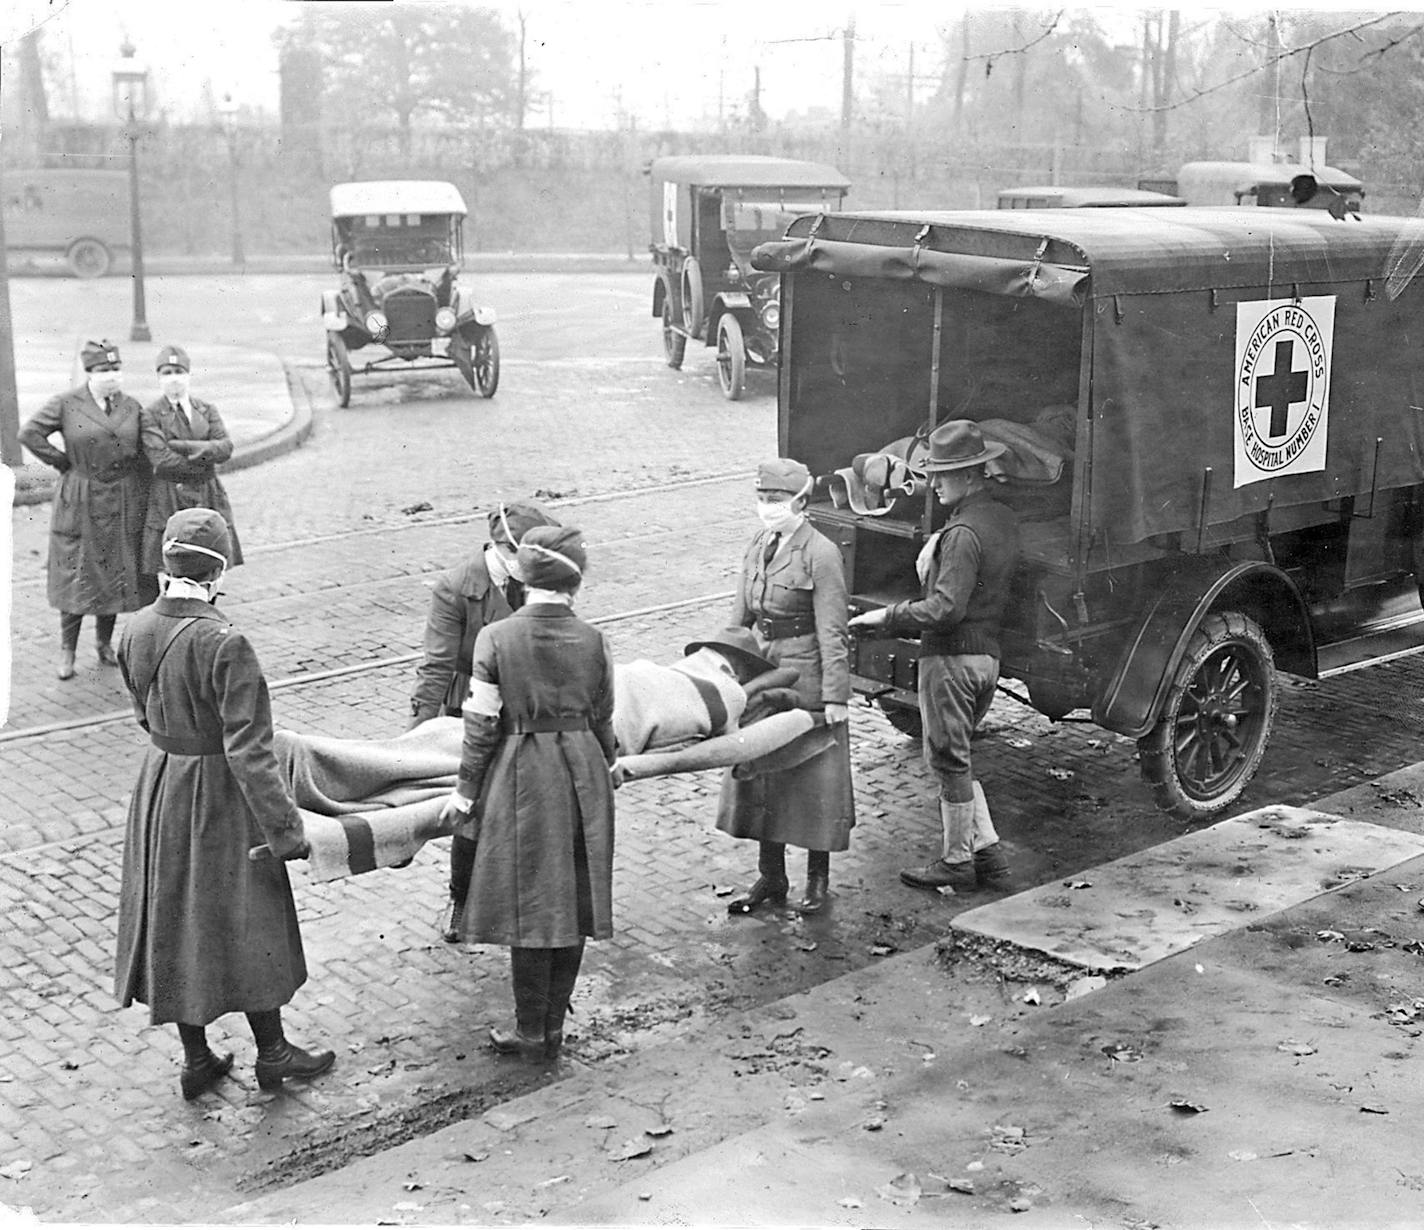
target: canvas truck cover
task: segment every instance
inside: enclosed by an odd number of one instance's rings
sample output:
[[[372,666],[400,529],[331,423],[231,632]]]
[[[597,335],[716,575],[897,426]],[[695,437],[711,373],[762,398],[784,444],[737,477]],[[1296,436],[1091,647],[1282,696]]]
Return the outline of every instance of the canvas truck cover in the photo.
[[[916,281],[999,296],[1038,298],[1084,314],[1088,398],[1078,409],[1077,502],[1099,547],[1200,529],[1204,467],[1213,468],[1206,522],[1216,527],[1261,511],[1356,496],[1424,481],[1424,280],[1409,278],[1412,264],[1424,262],[1424,220],[1375,216],[1336,219],[1321,210],[1167,209],[851,213],[799,218],[784,239],[758,246],[752,262],[763,271]],[[1291,407],[1307,438],[1285,449],[1253,422],[1270,420],[1275,406]]]

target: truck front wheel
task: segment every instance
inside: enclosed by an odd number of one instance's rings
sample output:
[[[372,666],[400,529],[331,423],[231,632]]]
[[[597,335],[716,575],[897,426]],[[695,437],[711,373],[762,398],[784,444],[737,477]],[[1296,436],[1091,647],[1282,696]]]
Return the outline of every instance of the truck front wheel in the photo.
[[[1239,612],[1217,612],[1204,618],[1193,634],[1172,681],[1157,724],[1138,744],[1142,777],[1152,786],[1157,806],[1187,818],[1203,818],[1226,807],[1240,795],[1260,765],[1269,739],[1279,698],[1271,647],[1257,622]]]

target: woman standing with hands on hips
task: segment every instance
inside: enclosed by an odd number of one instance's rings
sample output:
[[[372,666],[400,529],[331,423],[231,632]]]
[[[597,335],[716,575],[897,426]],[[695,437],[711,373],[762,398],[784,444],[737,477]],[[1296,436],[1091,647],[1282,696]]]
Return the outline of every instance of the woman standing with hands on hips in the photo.
[[[613,780],[610,771],[615,755],[613,728],[614,679],[610,649],[602,632],[578,618],[571,609],[587,564],[581,532],[573,526],[536,526],[522,536],[516,557],[526,592],[523,606],[482,629],[476,639],[464,715],[464,741],[456,791],[446,802],[441,819],[458,821],[457,833],[475,842],[473,870],[459,931],[465,941],[510,946],[516,1028],[492,1028],[488,1035],[494,1050],[536,1063],[555,1060],[562,1046],[564,1021],[587,939],[612,935]]]
[[[229,532],[231,551],[230,567],[244,562],[226,491],[216,475],[216,467],[232,457],[233,445],[216,407],[190,395],[191,361],[185,349],[169,344],[158,351],[156,366],[161,396],[141,411],[141,442],[153,472],[143,536],[141,567],[144,574],[155,575],[164,569],[162,550],[164,528],[170,516],[181,509],[199,507],[212,509],[222,514]]]
[[[802,463],[781,457],[758,467],[755,509],[764,527],[753,537],[745,555],[730,624],[753,629],[761,652],[777,665],[797,668],[800,705],[823,712],[836,737],[833,746],[792,769],[742,779],[729,769],[723,781],[717,827],[730,835],[759,841],[758,878],[748,892],[729,903],[728,913],[748,914],[766,902],[784,904],[789,886],[784,851],[787,844],[807,849],[806,891],[796,907],[802,914],[821,911],[828,895],[830,853],[847,850],[854,812],[848,737],[849,662],[847,593],[840,552],[804,517],[814,480]]]
[[[122,393],[121,359],[115,343],[88,341],[80,355],[87,377],[85,383],[53,398],[20,429],[19,440],[36,458],[58,470],[61,476],[54,497],[49,540],[47,599],[60,613],[61,649],[57,674],[62,681],[73,677],[80,628],[85,614],[95,617],[97,657],[102,665],[116,665],[112,639],[118,613],[140,610],[157,594],[152,583],[141,577],[140,552],[151,470],[140,443],[140,402]],[[55,433],[62,437],[62,450],[50,442]]]

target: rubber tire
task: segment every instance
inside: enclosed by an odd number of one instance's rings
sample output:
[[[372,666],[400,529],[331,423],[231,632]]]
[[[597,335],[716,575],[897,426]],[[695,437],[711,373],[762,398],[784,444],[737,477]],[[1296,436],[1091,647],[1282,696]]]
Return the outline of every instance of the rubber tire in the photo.
[[[687,338],[673,327],[671,296],[664,298],[662,309],[662,337],[667,365],[674,370],[679,370],[684,362]]]
[[[339,333],[329,332],[327,336],[327,366],[329,376],[333,384],[339,407],[346,408],[350,405],[352,382],[352,370],[346,345]]]
[[[704,285],[699,262],[693,257],[688,257],[683,265],[680,282],[682,302],[684,330],[693,337],[700,337],[706,320],[704,297]]]
[[[1259,767],[1269,741],[1280,699],[1271,646],[1255,620],[1236,611],[1208,614],[1193,633],[1169,689],[1156,726],[1138,741],[1141,775],[1152,788],[1157,807],[1187,819],[1202,819],[1230,805],[1244,790]],[[1192,755],[1230,754],[1231,760],[1218,772],[1191,783],[1181,759],[1205,690],[1228,683],[1240,696],[1231,730],[1217,726],[1205,745],[1197,735]],[[1245,677],[1244,693],[1233,681]]]
[[[66,262],[71,272],[78,278],[85,279],[104,277],[112,267],[112,255],[109,249],[100,241],[90,238],[81,238],[70,245],[65,256]]]
[[[718,378],[724,397],[731,402],[740,400],[745,390],[746,348],[741,323],[734,314],[728,312],[721,317],[718,324],[718,337],[716,361]]]
[[[921,715],[918,709],[891,702],[879,701],[879,706],[882,712],[895,730],[911,739],[921,739],[923,735],[923,724]]]
[[[483,398],[488,399],[494,396],[498,388],[500,371],[500,356],[498,340],[494,327],[490,325],[475,341],[472,348],[472,368],[475,379],[475,389]]]

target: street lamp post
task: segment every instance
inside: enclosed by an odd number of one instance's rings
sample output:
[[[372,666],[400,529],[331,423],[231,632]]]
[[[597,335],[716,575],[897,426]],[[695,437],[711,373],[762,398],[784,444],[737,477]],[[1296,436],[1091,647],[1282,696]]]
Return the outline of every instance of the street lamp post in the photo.
[[[228,147],[230,178],[232,230],[232,264],[240,268],[245,266],[245,257],[242,234],[239,193],[240,171],[237,118],[237,105],[229,94],[218,107],[222,128]]]
[[[136,341],[150,341],[151,334],[146,318],[146,314],[138,171],[138,145],[141,134],[140,123],[148,111],[148,74],[146,69],[135,60],[135,48],[126,40],[120,49],[121,61],[112,72],[115,115],[125,122],[125,134],[129,143],[130,202],[131,206],[131,252],[133,283],[133,321],[129,339]]]

